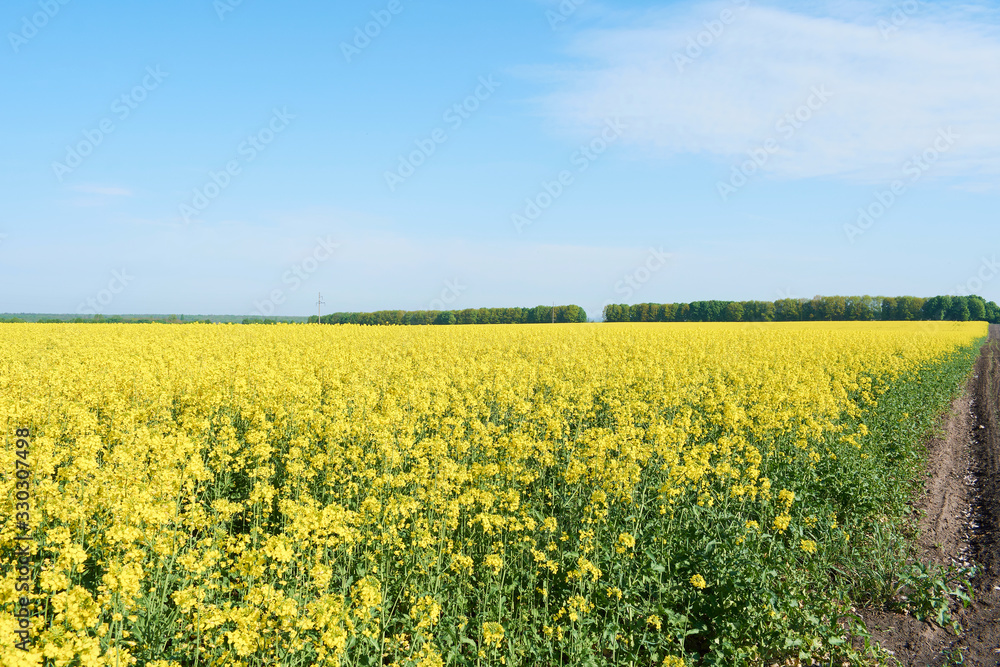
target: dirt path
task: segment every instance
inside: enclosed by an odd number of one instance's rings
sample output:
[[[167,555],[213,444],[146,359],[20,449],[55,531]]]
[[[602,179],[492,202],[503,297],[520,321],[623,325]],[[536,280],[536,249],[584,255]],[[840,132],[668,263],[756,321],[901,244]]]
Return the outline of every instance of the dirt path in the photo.
[[[955,400],[941,436],[928,443],[929,464],[926,494],[919,507],[926,512],[920,524],[921,560],[945,564],[976,564],[979,570],[974,583],[976,601],[968,608],[956,612],[964,632],[958,637],[943,629],[902,615],[883,612],[867,612],[865,618],[873,638],[894,655],[901,665],[917,667],[935,667],[951,665],[1000,666],[1000,325],[990,325],[990,339],[977,362],[973,376],[962,396]]]

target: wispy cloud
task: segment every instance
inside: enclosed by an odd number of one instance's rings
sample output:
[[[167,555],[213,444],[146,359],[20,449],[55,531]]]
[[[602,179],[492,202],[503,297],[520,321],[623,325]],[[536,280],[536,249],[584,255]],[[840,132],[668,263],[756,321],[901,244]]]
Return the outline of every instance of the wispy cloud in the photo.
[[[70,188],[74,191],[85,194],[105,196],[132,196],[132,191],[128,189],[119,187],[111,186],[85,185],[77,185]]]
[[[831,100],[779,148],[761,171],[774,178],[833,177],[867,183],[897,177],[902,164],[925,149],[939,131],[950,127],[961,138],[936,169],[933,177],[952,179],[965,188],[980,188],[1000,174],[1000,28],[996,11],[982,5],[912,3],[910,10],[893,18],[894,4],[852,2],[848,13],[843,3],[805,3],[795,8],[765,7],[740,1],[702,4],[686,11],[664,10],[626,19],[623,26],[580,32],[570,51],[579,60],[576,68],[545,72],[546,78],[557,77],[556,90],[545,99],[546,109],[560,126],[583,134],[616,115],[630,124],[624,140],[660,156],[696,153],[715,155],[725,165],[775,135],[778,122],[804,104],[814,86],[826,86]]]

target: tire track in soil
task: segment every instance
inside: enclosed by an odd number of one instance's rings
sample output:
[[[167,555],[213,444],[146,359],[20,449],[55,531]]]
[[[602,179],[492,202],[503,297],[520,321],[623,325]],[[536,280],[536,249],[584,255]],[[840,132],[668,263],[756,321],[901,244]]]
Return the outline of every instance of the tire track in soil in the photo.
[[[918,506],[926,512],[920,523],[920,560],[945,564],[974,562],[979,570],[974,581],[975,600],[968,608],[952,610],[964,630],[958,637],[943,629],[900,614],[868,610],[863,615],[873,639],[891,652],[901,665],[916,667],[940,667],[959,665],[1000,667],[1000,325],[989,325],[989,339],[975,365],[973,375],[961,396],[954,401],[942,435],[928,443],[929,471],[925,495]]]

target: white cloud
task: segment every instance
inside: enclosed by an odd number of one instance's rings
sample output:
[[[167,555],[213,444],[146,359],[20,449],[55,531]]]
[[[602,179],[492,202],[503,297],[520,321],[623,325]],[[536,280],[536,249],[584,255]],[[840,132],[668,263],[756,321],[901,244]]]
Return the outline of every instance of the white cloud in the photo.
[[[939,130],[950,128],[960,137],[926,177],[956,179],[963,187],[978,188],[1000,173],[1000,36],[995,11],[983,6],[913,4],[810,3],[810,11],[748,5],[742,1],[702,4],[687,12],[659,11],[628,19],[626,26],[582,32],[571,48],[579,66],[558,72],[556,90],[544,102],[560,127],[585,135],[611,117],[619,116],[629,125],[623,140],[659,156],[702,152],[731,163],[747,159],[747,153],[773,138],[779,148],[761,170],[775,178],[837,177],[859,182],[877,182],[899,177],[905,161],[931,147]],[[777,123],[806,103],[814,87],[825,87],[832,95],[790,133]]]
[[[124,188],[112,186],[88,185],[77,185],[69,188],[74,192],[80,193],[86,196],[78,197],[74,197],[68,200],[69,205],[76,208],[96,208],[105,207],[112,203],[111,197],[130,197],[134,194],[131,190]]]
[[[72,186],[72,190],[86,194],[109,196],[130,196],[133,194],[131,190],[125,188],[110,186],[82,185]]]

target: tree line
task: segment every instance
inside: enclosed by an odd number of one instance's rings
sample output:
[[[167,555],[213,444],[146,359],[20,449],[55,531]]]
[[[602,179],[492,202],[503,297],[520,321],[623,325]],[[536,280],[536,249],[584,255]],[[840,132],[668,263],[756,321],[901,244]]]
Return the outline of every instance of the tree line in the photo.
[[[898,321],[935,320],[1000,322],[1000,306],[975,295],[970,296],[901,297],[841,296],[817,296],[812,299],[784,299],[773,301],[739,301],[717,300],[676,303],[609,304],[603,309],[604,322],[761,322],[802,321]],[[398,325],[495,324],[564,323],[587,322],[587,314],[582,307],[573,304],[560,306],[537,306],[533,308],[479,308],[440,311],[434,310],[386,310],[371,312],[335,312],[322,317],[322,324]],[[0,323],[35,321],[44,323],[79,322],[173,323],[198,322],[210,323],[221,321],[218,317],[185,320],[184,316],[148,317],[95,315],[87,318],[78,317],[61,319],[46,317],[0,317]],[[280,321],[317,323],[316,315],[307,318],[243,318],[242,324],[276,324]],[[226,320],[233,322],[238,318],[226,316]]]
[[[718,300],[677,303],[609,304],[603,309],[604,322],[748,322],[813,321],[903,321],[926,320],[976,321],[1000,322],[1000,307],[995,303],[974,295],[970,296],[901,297],[841,296],[817,296],[812,299],[783,299],[775,301],[732,301]]]
[[[199,322],[204,323],[213,323],[210,318],[185,320],[183,315],[178,318],[175,314],[167,317],[138,317],[117,315],[107,316],[97,314],[89,317],[72,317],[62,318],[46,316],[25,318],[14,316],[7,318],[0,317],[0,323],[24,323],[31,322],[45,324],[82,323],[134,323],[138,324],[149,323],[166,323],[166,324]]]
[[[578,305],[564,305],[562,306],[538,306],[531,308],[514,307],[510,308],[478,308],[447,311],[423,310],[417,311],[387,310],[371,312],[337,312],[322,316],[322,324],[400,325],[500,324],[561,323],[578,323],[587,321],[586,311]],[[318,320],[318,316],[311,316],[308,321],[315,324]]]

